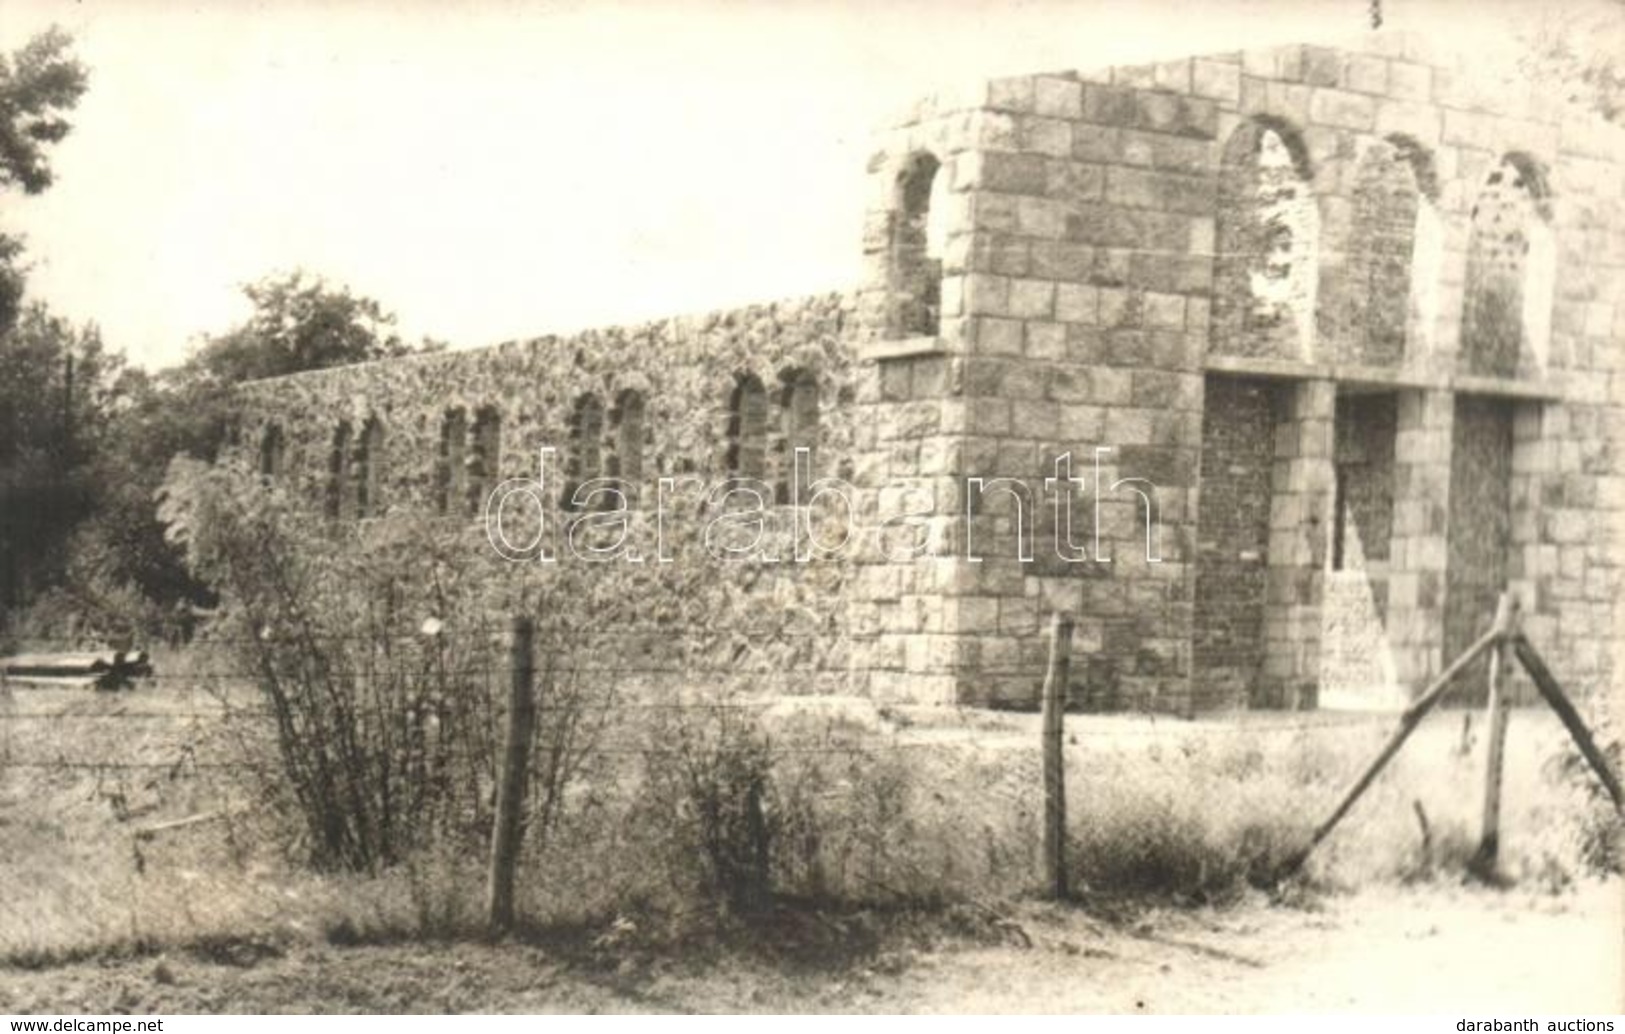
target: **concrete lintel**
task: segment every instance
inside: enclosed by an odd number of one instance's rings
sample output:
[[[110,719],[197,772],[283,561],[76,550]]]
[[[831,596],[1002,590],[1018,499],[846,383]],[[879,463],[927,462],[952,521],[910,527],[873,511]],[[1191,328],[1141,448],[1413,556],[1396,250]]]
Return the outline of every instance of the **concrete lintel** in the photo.
[[[1485,396],[1544,401],[1561,401],[1565,396],[1562,384],[1556,380],[1549,378],[1538,381],[1482,376],[1458,375],[1451,380],[1451,388],[1458,393]]]
[[[858,357],[864,361],[895,359],[946,353],[948,349],[943,339],[935,336],[917,336],[897,339],[876,339],[859,342],[856,347]]]

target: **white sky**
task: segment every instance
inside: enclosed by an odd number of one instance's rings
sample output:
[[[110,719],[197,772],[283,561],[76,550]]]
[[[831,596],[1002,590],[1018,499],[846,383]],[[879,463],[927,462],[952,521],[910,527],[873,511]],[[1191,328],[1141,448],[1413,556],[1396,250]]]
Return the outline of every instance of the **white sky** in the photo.
[[[223,330],[247,314],[237,285],[298,266],[348,285],[397,312],[405,336],[433,335],[457,347],[846,287],[857,279],[866,135],[887,111],[945,81],[1156,59],[1267,43],[1347,37],[1364,29],[1370,0],[1145,0],[1133,2],[804,0],[795,3],[343,2],[192,4],[151,0],[0,0],[0,48],[10,51],[53,21],[72,31],[93,78],[54,161],[57,183],[41,196],[0,195],[0,227],[27,235],[31,294],[75,321],[97,320],[109,342],[148,367],[175,363],[198,336]],[[1504,40],[1511,18],[1529,18],[1528,5],[1383,0],[1388,27],[1441,34],[1468,47]]]

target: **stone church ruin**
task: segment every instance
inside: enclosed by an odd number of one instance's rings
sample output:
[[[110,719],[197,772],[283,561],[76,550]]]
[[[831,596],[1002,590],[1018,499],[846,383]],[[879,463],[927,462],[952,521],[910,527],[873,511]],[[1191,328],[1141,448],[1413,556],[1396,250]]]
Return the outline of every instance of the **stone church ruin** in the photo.
[[[1047,614],[1062,607],[1076,614],[1073,706],[1191,713],[1241,707],[1373,706],[1399,701],[1487,628],[1504,587],[1521,596],[1525,628],[1569,687],[1597,694],[1612,686],[1625,607],[1618,543],[1625,506],[1625,140],[1620,132],[1527,89],[1485,89],[1412,38],[1376,36],[1351,49],[1293,46],[1110,69],[1004,78],[922,102],[880,133],[868,165],[863,280],[850,291],[705,315],[295,375],[245,387],[237,457],[340,521],[431,515],[474,523],[500,480],[535,475],[538,446],[557,446],[568,486],[606,475],[641,484],[681,474],[761,483],[777,508],[796,495],[791,448],[807,447],[818,474],[845,477],[881,512],[919,511],[929,556],[897,560],[876,549],[856,558],[839,606],[854,644],[847,662],[851,691],[890,701],[1032,705],[1043,673]],[[1062,452],[1088,468],[1102,446],[1106,490],[1080,489],[1080,513],[1098,514],[1102,562],[1068,563],[1046,548],[1056,511],[1015,491],[966,497],[967,478],[1015,478],[1039,488]],[[1160,533],[1160,563],[1145,562],[1147,516]],[[1023,564],[1010,540],[1025,531],[1038,546]],[[982,560],[967,563],[962,544],[974,534]]]

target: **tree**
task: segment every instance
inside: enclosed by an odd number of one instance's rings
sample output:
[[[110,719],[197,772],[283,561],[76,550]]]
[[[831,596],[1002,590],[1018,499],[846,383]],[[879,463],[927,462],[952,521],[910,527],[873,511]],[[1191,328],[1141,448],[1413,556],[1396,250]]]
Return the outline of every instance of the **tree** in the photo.
[[[96,493],[91,461],[105,446],[118,403],[130,383],[122,356],[106,349],[94,324],[77,329],[39,304],[26,306],[10,331],[0,335],[0,514],[0,607],[14,607],[29,590],[55,581],[71,531],[90,511]]]
[[[296,270],[290,274],[268,277],[242,288],[255,310],[247,323],[207,342],[186,364],[191,374],[222,385],[397,356],[436,346],[426,341],[416,349],[402,341],[393,328],[395,318],[374,300],[353,294],[347,287],[333,287],[324,280]]]
[[[61,141],[72,128],[66,118],[88,86],[88,70],[70,54],[72,38],[62,29],[54,27],[34,37],[11,57],[0,55],[0,187],[20,186],[26,194],[39,194],[53,182],[47,158],[47,147]]]
[[[1565,99],[1615,124],[1625,121],[1625,4],[1613,2],[1604,4],[1574,5],[1545,12],[1522,37],[1525,51],[1519,62],[1520,70],[1532,80],[1558,92]]]
[[[71,36],[55,27],[36,36],[12,56],[0,54],[0,189],[19,188],[26,194],[39,194],[53,182],[48,155],[49,147],[61,141],[71,128],[66,116],[75,106],[88,84],[88,70],[70,54]],[[24,272],[20,263],[21,241],[0,233],[0,335],[16,322],[22,305]]]
[[[375,301],[298,271],[244,286],[254,311],[243,324],[206,342],[183,365],[153,374],[125,369],[121,357],[106,350],[94,326],[75,330],[40,306],[28,307],[12,332],[0,335],[0,514],[0,613],[37,601],[49,589],[37,624],[47,625],[67,615],[105,630],[152,634],[154,622],[211,599],[209,589],[188,573],[156,514],[155,495],[174,456],[214,459],[231,424],[233,388],[244,381],[388,357],[440,346],[429,341],[409,346],[393,331],[393,317]],[[73,388],[68,390],[69,356],[73,362]]]
[[[246,322],[205,342],[180,366],[154,374],[135,373],[124,377],[116,404],[109,409],[108,433],[99,436],[89,461],[86,494],[78,506],[63,513],[79,525],[56,566],[64,611],[101,616],[101,626],[135,625],[174,615],[193,604],[210,602],[211,591],[188,572],[178,551],[166,540],[154,497],[173,458],[183,455],[212,461],[232,424],[234,387],[245,381],[395,356],[440,346],[426,341],[414,349],[393,332],[394,317],[377,302],[302,272],[269,277],[243,288],[254,309]],[[141,614],[111,613],[135,602]]]

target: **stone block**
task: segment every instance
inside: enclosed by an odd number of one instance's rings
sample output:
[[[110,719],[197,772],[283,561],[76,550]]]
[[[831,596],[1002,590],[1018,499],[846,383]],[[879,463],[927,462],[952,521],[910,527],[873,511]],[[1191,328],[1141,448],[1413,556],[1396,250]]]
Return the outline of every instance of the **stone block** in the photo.
[[[970,152],[978,157],[978,167],[970,176],[969,186],[1000,193],[1041,196],[1045,195],[1049,188],[1047,164],[1042,156],[1023,153],[989,152]]]
[[[1099,321],[1101,326],[1110,328],[1137,327],[1142,323],[1144,301],[1140,292],[1116,288],[1104,288],[1099,288]]]
[[[1339,87],[1344,85],[1344,58],[1341,52],[1329,48],[1314,46],[1304,46],[1301,50],[1300,64],[1301,80],[1310,86],[1323,87]]]
[[[1098,319],[1099,292],[1097,288],[1077,283],[1057,283],[1055,319],[1068,323],[1095,324]]]
[[[1000,601],[998,612],[998,631],[1005,635],[1036,635],[1039,630],[1039,610],[1035,602],[1024,597],[1020,599],[1005,599]]]
[[[1027,113],[1034,111],[1036,107],[1035,79],[1030,76],[1019,76],[989,80],[987,87],[987,107],[996,110]]]
[[[998,435],[1009,434],[1011,420],[1009,402],[999,398],[983,397],[968,400],[966,415],[967,430],[972,433]]]
[[[1068,349],[1066,326],[1060,323],[1029,321],[1026,324],[1026,353],[1030,358],[1053,361],[1060,361],[1066,358]]]
[[[1134,254],[1131,258],[1128,282],[1137,287],[1169,293],[1208,293],[1211,289],[1213,259],[1208,255],[1197,254],[1191,255],[1175,252],[1160,253],[1147,251]]]
[[[1079,363],[1093,363],[1105,361],[1106,349],[1104,334],[1099,328],[1081,324],[1067,323],[1067,348],[1069,361]]]
[[[1197,355],[1206,351],[1206,337],[1211,317],[1211,306],[1209,298],[1193,296],[1186,299],[1186,326],[1188,330],[1199,333],[1201,346],[1197,351]]]
[[[1087,444],[1099,442],[1102,438],[1105,428],[1105,410],[1098,406],[1072,403],[1066,403],[1061,406],[1060,419],[1057,429],[1063,439],[1070,442]]]
[[[1180,406],[1183,396],[1182,375],[1175,373],[1157,370],[1135,370],[1132,375],[1132,403],[1136,406],[1167,409]]]
[[[1086,84],[1083,89],[1083,121],[1102,126],[1122,128],[1132,128],[1138,125],[1138,113],[1134,90],[1114,85]]]
[[[1010,282],[1008,313],[1012,316],[1025,319],[1049,319],[1054,317],[1054,305],[1055,285],[1052,281],[1031,279],[1015,279]]]
[[[1011,316],[1011,278],[975,273],[963,276],[963,306],[965,314],[976,315]]]
[[[1047,384],[1048,398],[1065,403],[1090,402],[1094,396],[1092,373],[1089,369],[1080,365],[1069,364],[1054,369],[1049,376]]]
[[[1125,286],[1132,280],[1133,262],[1137,252],[1126,248],[1099,248],[1096,252],[1095,267],[1091,277],[1091,282],[1098,286]]]
[[[974,252],[974,270],[980,272],[991,272],[997,275],[1011,277],[1028,275],[1030,267],[1029,242],[1023,239],[1001,236],[980,235],[972,238],[978,242]]]
[[[1350,54],[1345,65],[1343,86],[1349,90],[1375,94],[1387,94],[1388,88],[1389,62],[1384,58],[1368,55]]]
[[[1100,164],[1117,162],[1122,159],[1122,149],[1121,130],[1097,125],[1079,124],[1074,127],[1072,138],[1072,158],[1077,161]]]
[[[1309,117],[1312,122],[1336,127],[1370,132],[1375,127],[1376,103],[1370,96],[1342,90],[1321,88],[1314,90],[1310,98]]]
[[[1046,165],[1046,193],[1055,199],[1070,202],[1098,200],[1103,196],[1106,176],[1104,166],[1073,160],[1051,160]]]
[[[1018,124],[1015,115],[1002,111],[979,111],[971,114],[970,136],[977,146],[985,150],[1000,151],[1019,150]]]
[[[1183,329],[1185,325],[1185,298],[1181,295],[1156,292],[1146,292],[1144,296],[1144,313],[1145,325],[1150,328]]]
[[[1146,444],[1152,439],[1153,412],[1143,409],[1115,407],[1107,410],[1104,441],[1119,450],[1125,445]]]
[[[1113,84],[1130,88],[1143,90],[1155,88],[1156,67],[1150,63],[1140,65],[1124,65],[1114,67],[1110,73]]]
[[[1391,61],[1389,65],[1387,94],[1398,99],[1425,102],[1430,102],[1432,98],[1432,68],[1427,65],[1401,61]]]
[[[1247,75],[1265,79],[1274,78],[1278,75],[1277,54],[1280,48],[1246,48],[1242,54],[1242,71]]]
[[[970,226],[973,231],[983,231],[1008,232],[1018,230],[1018,203],[1022,196],[980,191],[972,195],[972,203],[970,211]]]
[[[1127,369],[1116,368],[1111,366],[1101,366],[1094,369],[1091,376],[1095,403],[1104,406],[1122,407],[1132,404],[1132,372]],[[1146,435],[1136,440],[1141,441],[1149,440],[1149,430]]]
[[[904,401],[910,397],[911,372],[907,362],[898,360],[879,362],[880,398],[885,401]]]
[[[1033,398],[1014,401],[1011,407],[1011,430],[1016,435],[1033,438],[1042,438],[1051,434],[1059,421],[1061,410],[1059,404],[1048,400]]]
[[[980,354],[999,355],[1020,355],[1023,350],[1024,329],[1021,320],[982,316],[974,320],[974,350]]]
[[[1083,113],[1083,86],[1078,80],[1044,76],[1035,79],[1034,110],[1041,115],[1065,119],[1080,119]]]
[[[1024,150],[1055,157],[1072,157],[1072,121],[1034,116],[1023,116],[1020,125],[1020,142]]]
[[[1237,65],[1200,58],[1192,60],[1192,82],[1191,91],[1196,95],[1210,98],[1232,108],[1236,107],[1240,101],[1241,68]]]
[[[954,317],[963,314],[963,290],[964,280],[962,276],[945,275],[940,282],[940,312],[942,316]]]
[[[1045,240],[1032,242],[1030,270],[1033,277],[1080,283],[1086,281],[1092,272],[1094,261],[1094,250],[1091,246],[1070,241],[1054,241]]]
[[[1016,229],[1024,235],[1043,239],[1058,240],[1066,235],[1068,226],[1068,206],[1063,202],[1045,197],[1023,197],[1018,200]]]

